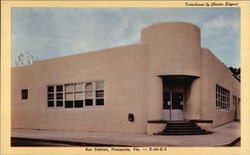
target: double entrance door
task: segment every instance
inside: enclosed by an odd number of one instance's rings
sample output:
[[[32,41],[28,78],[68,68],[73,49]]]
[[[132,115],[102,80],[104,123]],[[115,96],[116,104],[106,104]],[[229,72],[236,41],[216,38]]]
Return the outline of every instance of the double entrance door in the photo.
[[[171,120],[183,120],[183,116],[184,98],[184,92],[182,91],[176,91],[178,92],[172,91],[165,91],[167,92],[163,92],[163,119],[166,120],[170,121]]]

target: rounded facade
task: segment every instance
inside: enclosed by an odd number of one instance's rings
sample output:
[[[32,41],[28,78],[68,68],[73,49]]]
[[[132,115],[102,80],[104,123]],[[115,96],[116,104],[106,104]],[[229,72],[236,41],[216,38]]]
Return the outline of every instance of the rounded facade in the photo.
[[[150,73],[154,73],[156,75],[183,75],[200,76],[201,55],[200,34],[200,30],[198,26],[192,24],[179,22],[169,22],[165,23],[160,23],[152,25],[142,30],[141,37],[142,41],[141,42],[148,45],[148,68]]]

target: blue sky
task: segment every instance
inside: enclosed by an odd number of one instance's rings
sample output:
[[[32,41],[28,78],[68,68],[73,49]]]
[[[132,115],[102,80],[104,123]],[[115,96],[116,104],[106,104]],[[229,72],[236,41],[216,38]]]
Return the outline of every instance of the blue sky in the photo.
[[[208,48],[224,63],[228,66],[240,67],[240,8],[12,8],[12,66],[15,66],[15,60],[20,53],[30,53],[40,59],[44,59],[75,54],[125,45],[139,43],[141,30],[149,25],[160,22],[176,21],[189,22],[198,25],[201,29],[201,41],[202,47]]]

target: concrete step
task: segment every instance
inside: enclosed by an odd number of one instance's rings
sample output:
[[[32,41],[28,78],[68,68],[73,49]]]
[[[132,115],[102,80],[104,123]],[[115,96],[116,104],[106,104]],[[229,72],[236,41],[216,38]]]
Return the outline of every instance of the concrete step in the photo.
[[[191,135],[208,134],[212,132],[207,131],[203,129],[202,129],[194,123],[193,122],[185,121],[178,121],[174,122],[167,122],[167,126],[166,127],[162,132],[156,134],[159,135]]]
[[[198,126],[194,123],[167,123],[167,126],[185,126],[183,127],[188,126]]]
[[[162,132],[195,132],[206,131],[204,129],[166,129]]]
[[[164,129],[171,130],[175,130],[173,129],[180,130],[186,130],[191,129],[189,130],[195,129],[193,130],[202,129],[198,126],[192,126],[178,127],[172,127],[174,126],[170,127],[168,126]]]
[[[200,135],[205,134],[209,134],[212,132],[206,131],[199,131],[195,132],[162,132],[155,135]]]

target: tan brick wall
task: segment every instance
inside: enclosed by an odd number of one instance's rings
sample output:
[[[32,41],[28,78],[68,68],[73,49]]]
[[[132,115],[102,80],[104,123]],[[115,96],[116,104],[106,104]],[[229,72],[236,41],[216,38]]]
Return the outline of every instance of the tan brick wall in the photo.
[[[234,116],[235,112],[233,108],[232,95],[234,95],[240,98],[240,84],[234,77],[233,79],[232,73],[228,70],[226,66],[219,61],[208,49],[202,49],[202,82],[202,106],[201,104],[202,119],[209,120],[214,120],[213,125],[215,127],[222,125],[226,123],[234,120]],[[217,84],[230,91],[230,111],[220,110],[216,109],[216,84]]]
[[[147,103],[145,99],[146,95],[145,73],[146,69],[146,58],[144,53],[146,49],[144,45],[133,45],[77,55],[39,61],[30,66],[18,67],[12,69],[12,128],[44,129],[57,130],[70,130],[93,131],[108,131],[125,132],[146,133],[147,107]],[[47,109],[47,85],[72,83],[77,82],[94,81],[97,80],[104,80],[105,98],[105,107],[87,109]],[[20,91],[24,88],[29,89],[29,98],[26,102],[20,99]],[[135,116],[135,122],[132,123],[128,121],[128,113],[133,113]]]

